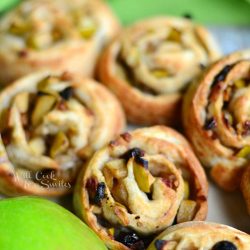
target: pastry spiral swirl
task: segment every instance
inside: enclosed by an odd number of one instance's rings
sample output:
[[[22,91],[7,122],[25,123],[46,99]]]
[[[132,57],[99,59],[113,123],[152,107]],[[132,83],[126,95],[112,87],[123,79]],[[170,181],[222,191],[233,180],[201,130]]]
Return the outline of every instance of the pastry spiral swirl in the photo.
[[[221,250],[248,250],[250,243],[250,237],[249,235],[234,228],[225,225],[213,223],[205,222],[187,222],[180,224],[176,225],[167,229],[152,242],[148,249],[149,250],[159,250],[192,249]]]
[[[67,74],[55,74],[44,72],[40,72],[22,78],[2,91],[0,95],[0,178],[0,191],[11,196],[28,194],[41,195],[57,195],[64,194],[70,191],[80,167],[95,151],[104,145],[124,129],[124,115],[118,102],[112,94],[102,86],[92,80],[78,79]]]
[[[250,99],[250,50],[234,53],[222,59],[210,67],[196,83],[192,85],[186,95],[183,105],[183,121],[186,133],[192,143],[197,154],[204,165],[211,168],[211,175],[218,185],[227,190],[233,190],[239,186],[243,169],[249,163],[250,145],[250,115],[249,111]]]
[[[215,42],[212,37],[205,28],[194,24],[189,20],[183,18],[165,17],[160,17],[139,22],[124,30],[108,47],[104,52],[99,64],[99,76],[102,82],[108,86],[119,98],[124,107],[129,121],[138,124],[174,124],[178,123],[180,103],[182,98],[183,92],[192,79],[205,67],[218,58],[220,53]]]
[[[0,22],[0,65],[1,69],[0,76],[0,84],[6,84],[22,76],[40,69],[51,70],[60,72],[67,71],[78,74],[81,76],[91,76],[99,53],[103,47],[116,33],[119,29],[119,24],[109,8],[103,1],[97,0],[73,0],[69,1],[65,0],[26,0],[19,4],[15,9],[11,11],[2,18]]]
[[[95,153],[79,177],[74,194],[74,200],[76,211],[84,220],[105,242],[108,247],[112,249],[144,249],[154,234],[163,230],[174,223],[193,220],[204,220],[207,213],[207,182],[203,170],[187,142],[180,134],[169,128],[163,126],[147,127],[123,134],[107,146]]]

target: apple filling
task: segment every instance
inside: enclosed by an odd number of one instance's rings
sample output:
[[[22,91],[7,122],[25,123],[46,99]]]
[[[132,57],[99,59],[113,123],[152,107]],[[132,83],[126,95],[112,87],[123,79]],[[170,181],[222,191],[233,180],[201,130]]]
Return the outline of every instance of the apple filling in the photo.
[[[240,158],[246,159],[249,158],[250,152],[250,114],[249,110],[250,106],[250,63],[246,61],[241,61],[231,65],[225,66],[215,77],[210,90],[206,107],[206,113],[205,117],[204,128],[210,136],[215,139],[219,139],[221,143],[232,150],[233,154]],[[240,77],[238,76],[240,71]]]
[[[58,1],[45,2],[38,3],[29,2],[21,4],[0,26],[1,33],[1,42],[11,43],[17,49],[21,49],[44,50],[66,41],[72,40],[88,40],[95,36],[98,29],[98,23],[89,6],[74,4],[68,6],[67,2]]]
[[[2,155],[6,153],[10,162],[14,165],[17,176],[21,178],[27,178],[42,185],[41,179],[45,176],[47,182],[55,183],[62,181],[71,183],[75,177],[77,169],[82,164],[83,160],[77,153],[86,146],[88,142],[88,136],[94,121],[93,116],[85,106],[79,101],[75,95],[75,90],[67,79],[66,74],[60,77],[54,76],[49,76],[41,80],[37,85],[37,90],[32,92],[26,91],[18,92],[12,99],[8,107],[1,114],[1,125],[0,130],[1,136],[5,149],[0,150]]]
[[[196,30],[191,23],[183,23],[181,26],[179,22],[168,23],[164,26],[164,21],[158,23],[152,19],[152,23],[148,23],[142,26],[142,24],[128,29],[120,40],[120,45],[116,63],[117,74],[132,85],[149,94],[154,95],[169,94],[183,91],[193,78],[199,73],[201,69],[200,65],[207,65],[209,62],[208,49],[205,44],[197,34]]]
[[[191,178],[184,179],[182,171],[178,169],[162,155],[151,155],[147,153],[139,148],[132,148],[124,153],[118,158],[109,158],[99,172],[97,172],[87,179],[85,186],[88,194],[90,210],[96,217],[97,222],[110,238],[119,242],[132,249],[144,249],[155,234],[173,223],[178,223],[192,220],[197,210],[197,203],[193,199],[192,188],[189,183]]]

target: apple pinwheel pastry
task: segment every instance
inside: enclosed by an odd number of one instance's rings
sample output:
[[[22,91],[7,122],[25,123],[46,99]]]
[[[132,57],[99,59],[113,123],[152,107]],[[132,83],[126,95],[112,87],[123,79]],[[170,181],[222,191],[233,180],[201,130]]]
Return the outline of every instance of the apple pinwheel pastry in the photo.
[[[94,230],[110,249],[129,249],[140,250],[145,248],[156,234],[173,224],[188,221],[205,219],[207,212],[207,181],[202,168],[187,142],[178,132],[163,126],[147,127],[123,134],[107,146],[95,153],[79,176],[74,195],[74,203],[77,212],[90,227]]]
[[[199,74],[203,68],[219,57],[219,51],[215,42],[212,37],[205,28],[194,24],[189,19],[169,17],[159,17],[139,22],[124,30],[107,48],[104,52],[99,63],[99,76],[102,82],[108,86],[119,98],[124,107],[129,121],[133,123],[146,125],[155,124],[178,124],[180,116],[180,106],[183,93],[191,80]]]
[[[124,115],[118,102],[112,94],[105,88],[92,80],[74,78],[68,74],[59,75],[43,72],[30,75],[18,80],[1,92],[0,99],[0,191],[11,196],[28,194],[41,195],[59,195],[70,192],[79,169],[92,153],[101,147],[122,131],[124,124]]]
[[[192,85],[186,95],[183,105],[183,121],[186,133],[192,143],[197,154],[204,165],[211,168],[211,175],[218,185],[227,190],[233,190],[239,186],[243,169],[249,164],[250,148],[250,114],[249,110],[250,102],[250,51],[241,51],[230,55],[222,59],[210,67],[196,83]]]
[[[19,5],[0,20],[0,84],[7,84],[11,81],[26,74],[42,69],[47,69],[60,72],[64,71],[68,71],[79,74],[81,76],[91,76],[98,56],[100,51],[107,42],[115,35],[119,28],[119,24],[106,4],[100,0],[29,0],[22,1]]]
[[[244,197],[246,201],[247,207],[249,213],[250,215],[250,166],[248,166],[245,171],[242,178],[241,185],[241,189]]]
[[[225,225],[207,222],[188,222],[179,224],[169,228],[161,234],[152,242],[147,250],[178,250],[176,249],[185,250],[183,249],[190,250],[202,249],[207,250],[248,250],[250,245],[250,236],[247,234],[234,228]]]

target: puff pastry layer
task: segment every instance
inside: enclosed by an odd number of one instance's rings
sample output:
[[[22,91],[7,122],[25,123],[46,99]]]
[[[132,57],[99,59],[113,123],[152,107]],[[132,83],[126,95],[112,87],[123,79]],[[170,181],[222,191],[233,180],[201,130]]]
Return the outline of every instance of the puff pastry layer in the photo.
[[[250,145],[250,115],[249,111],[250,99],[250,50],[234,53],[222,59],[210,67],[196,83],[192,85],[186,95],[183,105],[183,121],[186,133],[192,143],[197,154],[204,165],[211,168],[211,175],[218,185],[227,190],[233,190],[239,186],[243,169],[249,163]]]
[[[67,71],[79,74],[81,76],[91,76],[94,68],[97,57],[100,51],[103,47],[116,33],[119,29],[119,25],[116,19],[104,1],[96,0],[73,0],[69,1],[65,0],[30,0],[24,1],[17,7],[0,20],[0,84],[7,84],[21,76],[42,69],[50,70]]]
[[[175,124],[179,121],[180,113],[180,104],[183,93],[190,82],[205,67],[218,58],[220,53],[215,42],[212,37],[205,28],[194,24],[189,20],[183,18],[165,17],[159,17],[139,22],[124,30],[108,47],[104,52],[99,64],[99,76],[102,82],[108,86],[118,97],[125,109],[129,121],[133,123],[146,125],[153,124]]]
[[[105,88],[92,80],[74,78],[67,74],[58,75],[45,72],[40,72],[20,79],[2,91],[0,97],[0,191],[11,196],[28,194],[41,195],[60,195],[70,191],[79,169],[92,153],[104,145],[123,130],[125,124],[123,112],[116,98]]]
[[[155,234],[163,230],[174,223],[193,220],[204,220],[207,213],[207,182],[203,170],[186,140],[178,132],[163,126],[147,127],[123,134],[107,146],[95,153],[80,175],[75,189],[74,198],[75,209],[88,225],[94,230],[110,249],[144,249]]]
[[[224,225],[206,222],[186,222],[169,228],[166,230],[153,241],[147,250],[165,250],[188,249],[188,250],[195,249],[218,250],[248,250],[250,245],[250,236],[247,234],[231,227]]]
[[[244,172],[241,183],[241,189],[243,193],[243,195],[246,201],[247,207],[249,213],[250,215],[250,166],[248,166]]]

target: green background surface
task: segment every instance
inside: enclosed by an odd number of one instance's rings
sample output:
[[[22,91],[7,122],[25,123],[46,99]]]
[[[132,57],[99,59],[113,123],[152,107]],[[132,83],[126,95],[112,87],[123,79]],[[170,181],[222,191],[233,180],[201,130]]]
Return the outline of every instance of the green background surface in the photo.
[[[110,3],[112,7],[121,19],[123,24],[128,24],[136,20],[156,15],[175,15],[180,16],[187,13],[192,15],[195,21],[206,24],[221,25],[250,25],[250,0],[105,0]],[[10,7],[14,5],[21,0],[0,0],[0,11],[2,12]]]

